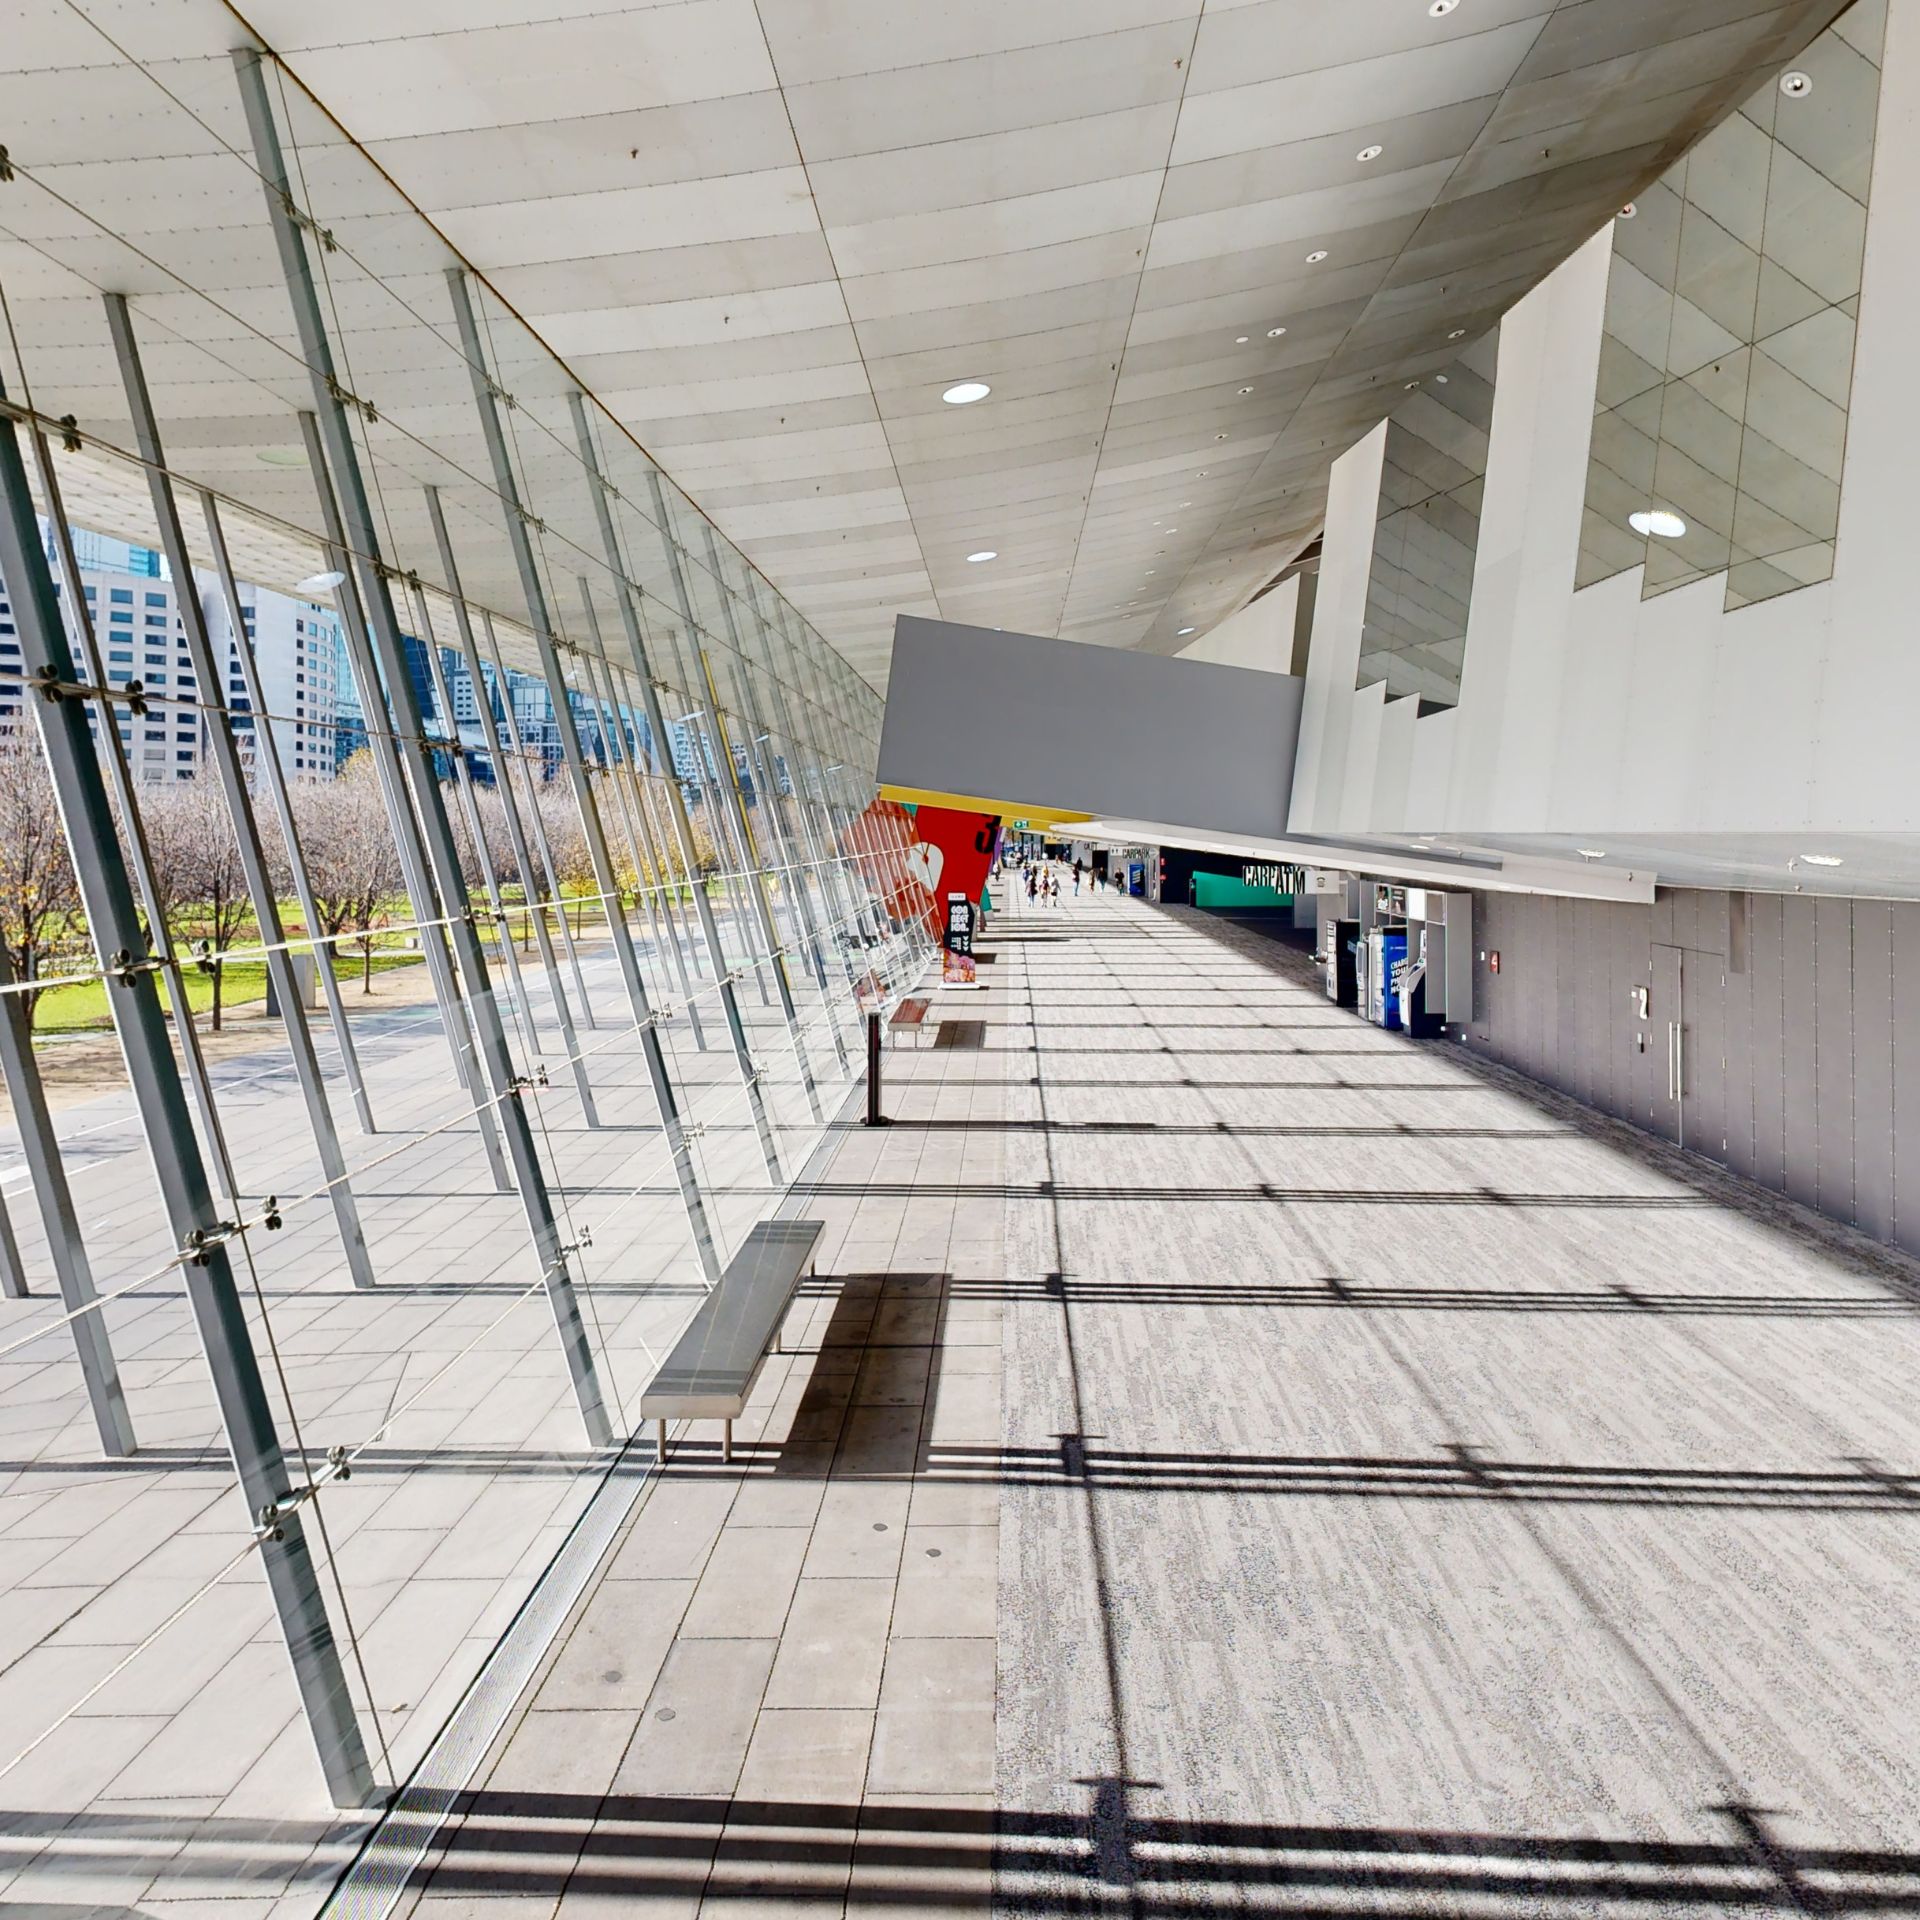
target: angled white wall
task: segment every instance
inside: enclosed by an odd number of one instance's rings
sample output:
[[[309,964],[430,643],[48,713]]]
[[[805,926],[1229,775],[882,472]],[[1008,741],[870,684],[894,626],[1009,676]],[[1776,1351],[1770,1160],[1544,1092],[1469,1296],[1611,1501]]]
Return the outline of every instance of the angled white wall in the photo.
[[[1920,675],[1914,635],[1920,576],[1913,506],[1920,391],[1912,366],[1913,315],[1920,310],[1920,0],[1893,0],[1889,13],[1834,575],[1830,581],[1727,612],[1721,575],[1642,601],[1639,569],[1573,591],[1612,234],[1603,230],[1504,317],[1460,704],[1418,720],[1409,701],[1383,703],[1379,687],[1353,691],[1376,517],[1384,425],[1343,455],[1334,472],[1289,825],[1294,833],[1468,833],[1920,831],[1920,781],[1913,778]]]

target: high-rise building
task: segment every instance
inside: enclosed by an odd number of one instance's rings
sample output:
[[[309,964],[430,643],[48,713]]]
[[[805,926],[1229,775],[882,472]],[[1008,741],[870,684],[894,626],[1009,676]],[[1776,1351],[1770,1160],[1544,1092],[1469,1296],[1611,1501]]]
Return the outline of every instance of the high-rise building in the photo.
[[[116,702],[115,722],[135,778],[144,782],[193,778],[206,764],[202,702],[226,703],[242,741],[253,735],[256,723],[235,649],[235,637],[224,596],[215,577],[197,574],[194,587],[216,656],[224,662],[225,686],[211,690],[200,687],[187,647],[175,586],[151,550],[75,528],[73,536],[89,615],[110,684],[138,681],[149,697],[143,712]],[[319,607],[270,590],[241,585],[242,628],[252,645],[277,749],[289,778],[329,777],[333,770],[332,739],[337,723],[336,617]],[[5,583],[0,581],[0,726],[15,720],[24,712],[23,663]]]

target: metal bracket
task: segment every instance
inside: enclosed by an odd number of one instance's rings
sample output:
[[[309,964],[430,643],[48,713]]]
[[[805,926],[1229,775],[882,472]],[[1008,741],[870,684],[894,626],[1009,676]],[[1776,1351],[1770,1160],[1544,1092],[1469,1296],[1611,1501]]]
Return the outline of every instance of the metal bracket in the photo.
[[[510,410],[517,410],[517,402],[513,394],[500,385],[490,376],[484,376],[487,393],[491,398],[502,404]]]
[[[182,1257],[189,1265],[205,1265],[214,1250],[241,1236],[246,1231],[242,1224],[230,1221],[217,1221],[211,1227],[191,1229],[182,1248]]]
[[[380,417],[376,408],[371,402],[363,399],[344,386],[330,373],[326,378],[326,387],[329,394],[337,403],[359,412],[367,423],[376,424]]]
[[[57,423],[61,431],[62,451],[78,454],[84,449],[78,426],[77,417],[71,413],[60,417]],[[0,156],[4,155],[5,149],[0,147]]]
[[[148,710],[144,683],[136,678],[120,686],[101,686],[88,682],[62,680],[49,669],[43,669],[28,677],[26,684],[38,691],[44,699],[54,703],[70,698],[95,699],[110,704],[125,704],[135,716],[145,716]]]
[[[290,220],[296,228],[312,234],[320,243],[324,251],[332,252],[337,250],[337,242],[331,229],[321,225],[296,202],[290,193],[282,192],[279,196]]]
[[[15,174],[7,147],[0,144],[0,183],[11,183],[15,178]]]
[[[119,949],[108,962],[105,971],[118,985],[131,986],[139,975],[158,972],[162,964],[158,957],[151,955],[136,959],[128,949]]]

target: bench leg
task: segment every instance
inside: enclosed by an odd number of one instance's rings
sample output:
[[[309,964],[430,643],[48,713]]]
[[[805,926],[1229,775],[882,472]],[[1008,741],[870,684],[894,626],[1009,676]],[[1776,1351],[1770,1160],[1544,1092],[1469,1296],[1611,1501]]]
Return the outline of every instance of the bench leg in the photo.
[[[663,1416],[657,1422],[656,1453],[657,1464],[663,1467],[666,1463],[666,1420]]]
[[[723,1448],[722,1455],[723,1463],[730,1464],[732,1460],[732,1435],[733,1423],[730,1418],[723,1423]]]

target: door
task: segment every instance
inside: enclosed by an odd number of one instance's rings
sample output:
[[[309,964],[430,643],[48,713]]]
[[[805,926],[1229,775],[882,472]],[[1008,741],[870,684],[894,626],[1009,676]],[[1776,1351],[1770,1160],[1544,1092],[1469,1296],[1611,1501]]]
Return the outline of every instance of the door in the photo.
[[[1651,949],[1648,1022],[1650,1047],[1658,1052],[1652,1109],[1652,1129],[1667,1139],[1718,1159],[1724,1157],[1724,1022],[1725,958],[1719,954],[1658,944]]]
[[[1662,1137],[1683,1145],[1684,1094],[1686,1075],[1685,1048],[1683,954],[1679,947],[1655,945],[1651,948],[1646,1020],[1647,1050],[1653,1066],[1650,1109],[1650,1128]]]

